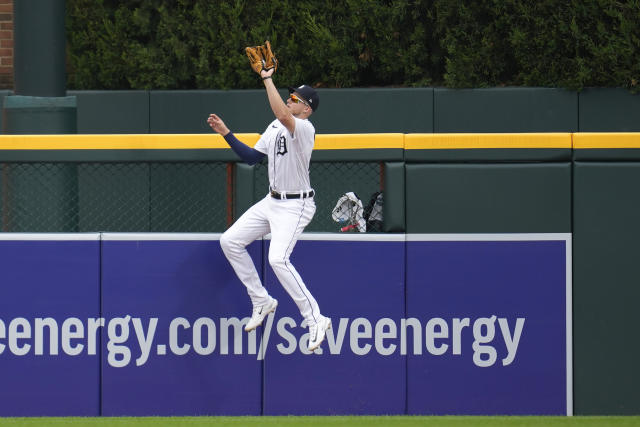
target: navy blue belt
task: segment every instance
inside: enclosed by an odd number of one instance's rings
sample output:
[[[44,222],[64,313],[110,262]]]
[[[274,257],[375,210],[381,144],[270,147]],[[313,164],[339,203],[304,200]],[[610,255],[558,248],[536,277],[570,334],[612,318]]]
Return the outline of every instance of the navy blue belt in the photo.
[[[305,198],[314,196],[314,190],[303,192],[285,192],[281,193],[271,189],[270,193],[271,197],[278,199],[294,199]]]

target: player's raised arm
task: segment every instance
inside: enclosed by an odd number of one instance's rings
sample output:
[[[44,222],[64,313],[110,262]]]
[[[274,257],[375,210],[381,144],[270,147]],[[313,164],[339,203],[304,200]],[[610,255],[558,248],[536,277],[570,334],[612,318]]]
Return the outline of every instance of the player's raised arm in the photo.
[[[266,89],[270,106],[277,120],[293,135],[295,130],[295,118],[305,119],[309,117],[315,110],[308,101],[304,101],[304,97],[294,94],[290,96],[285,104],[280,96],[273,80],[273,76],[278,66],[278,62],[271,49],[270,43],[266,40],[265,45],[245,48],[251,64],[252,69],[259,74],[262,79]],[[291,93],[295,92],[290,89]]]
[[[268,71],[261,71],[260,74],[263,80],[267,93],[270,106],[275,116],[287,129],[293,136],[295,127],[295,122],[294,115],[283,101],[273,81],[272,76],[274,72],[274,68]]]

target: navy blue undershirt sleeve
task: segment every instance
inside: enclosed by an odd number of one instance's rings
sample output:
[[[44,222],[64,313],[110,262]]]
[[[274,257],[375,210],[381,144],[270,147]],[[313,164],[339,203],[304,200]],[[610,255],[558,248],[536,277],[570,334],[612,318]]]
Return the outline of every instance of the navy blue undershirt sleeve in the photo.
[[[258,164],[265,156],[265,154],[253,148],[246,145],[237,139],[233,133],[229,132],[224,138],[227,142],[233,151],[245,162],[250,165]]]

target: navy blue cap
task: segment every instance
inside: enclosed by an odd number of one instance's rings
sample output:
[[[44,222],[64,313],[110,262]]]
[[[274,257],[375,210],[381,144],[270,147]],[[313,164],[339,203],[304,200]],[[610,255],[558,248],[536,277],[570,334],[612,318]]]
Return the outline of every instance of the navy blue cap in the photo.
[[[294,92],[300,95],[301,98],[311,107],[314,112],[316,111],[319,105],[319,97],[315,89],[307,85],[302,85],[296,88],[292,87],[288,88],[290,93]]]

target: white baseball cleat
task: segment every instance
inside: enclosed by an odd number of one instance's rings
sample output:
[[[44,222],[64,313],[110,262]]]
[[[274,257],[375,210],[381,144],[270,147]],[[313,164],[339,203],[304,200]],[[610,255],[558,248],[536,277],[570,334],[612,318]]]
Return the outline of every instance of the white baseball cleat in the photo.
[[[309,341],[308,350],[313,351],[318,348],[326,337],[326,331],[331,328],[331,319],[326,317],[322,316],[319,322],[311,324],[309,327]]]
[[[249,321],[245,326],[244,331],[249,332],[255,329],[262,324],[265,317],[270,313],[275,312],[278,302],[275,298],[271,298],[269,302],[261,306],[254,306],[253,309],[252,315]]]

